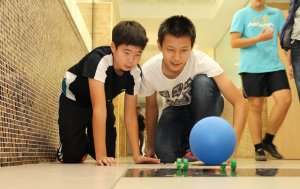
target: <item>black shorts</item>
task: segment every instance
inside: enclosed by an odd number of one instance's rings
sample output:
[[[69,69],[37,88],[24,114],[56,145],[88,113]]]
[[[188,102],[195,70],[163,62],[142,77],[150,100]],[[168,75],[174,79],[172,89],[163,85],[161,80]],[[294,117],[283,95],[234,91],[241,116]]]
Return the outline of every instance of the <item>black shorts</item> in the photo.
[[[273,92],[284,89],[290,89],[287,76],[285,70],[280,70],[280,71],[261,73],[242,73],[240,74],[241,76],[243,88],[244,95],[246,98],[249,97],[266,97],[271,96]]]

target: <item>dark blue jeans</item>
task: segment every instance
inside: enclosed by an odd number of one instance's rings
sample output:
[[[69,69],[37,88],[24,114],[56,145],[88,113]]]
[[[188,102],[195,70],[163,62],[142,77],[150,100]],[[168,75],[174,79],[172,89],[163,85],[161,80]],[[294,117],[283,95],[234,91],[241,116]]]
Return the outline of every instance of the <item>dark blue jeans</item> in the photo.
[[[164,109],[159,120],[155,133],[155,151],[157,156],[161,161],[163,163],[173,163],[176,159],[184,156],[186,152],[189,148],[189,135],[192,128],[196,122],[203,118],[210,116],[220,116],[223,110],[224,106],[224,101],[218,88],[214,80],[202,74],[198,74],[200,75],[195,76],[192,83],[191,96],[191,104],[183,106],[170,106]]]
[[[294,78],[297,89],[299,99],[300,101],[300,41],[296,39],[292,45],[291,50],[291,58],[294,75]]]

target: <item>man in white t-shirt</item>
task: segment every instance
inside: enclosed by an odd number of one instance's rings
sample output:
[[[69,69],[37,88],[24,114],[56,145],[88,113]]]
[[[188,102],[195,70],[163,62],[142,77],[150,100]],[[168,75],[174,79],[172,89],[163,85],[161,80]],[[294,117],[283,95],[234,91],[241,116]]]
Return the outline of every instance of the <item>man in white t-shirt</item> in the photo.
[[[194,24],[187,18],[183,16],[172,16],[164,21],[160,26],[158,33],[158,46],[162,54],[156,55],[145,63],[142,67],[143,73],[140,94],[146,97],[146,113],[147,145],[146,156],[152,157],[156,155],[163,163],[172,163],[179,157],[194,158],[189,150],[189,134],[194,124],[202,118],[210,116],[218,116],[222,113],[224,104],[221,94],[234,106],[234,118],[233,125],[239,141],[244,128],[247,112],[247,104],[242,95],[224,73],[218,63],[202,52],[198,51],[192,50],[195,41],[196,35]],[[164,97],[166,104],[158,122],[158,112],[157,93]]]

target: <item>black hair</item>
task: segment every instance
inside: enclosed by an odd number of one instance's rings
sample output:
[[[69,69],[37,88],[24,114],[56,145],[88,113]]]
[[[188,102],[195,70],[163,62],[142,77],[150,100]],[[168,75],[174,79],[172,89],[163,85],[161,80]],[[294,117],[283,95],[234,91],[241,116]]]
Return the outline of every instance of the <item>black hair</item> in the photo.
[[[142,25],[135,21],[121,21],[113,28],[112,35],[112,40],[117,48],[118,46],[122,44],[139,46],[140,47],[143,49],[144,49],[148,41],[145,28]]]
[[[196,37],[196,32],[195,27],[191,20],[184,16],[180,15],[177,15],[170,17],[163,21],[158,31],[158,39],[161,46],[165,37],[168,34],[172,35],[178,38],[181,37],[185,36],[186,37],[190,37],[191,41],[191,46],[193,47]]]

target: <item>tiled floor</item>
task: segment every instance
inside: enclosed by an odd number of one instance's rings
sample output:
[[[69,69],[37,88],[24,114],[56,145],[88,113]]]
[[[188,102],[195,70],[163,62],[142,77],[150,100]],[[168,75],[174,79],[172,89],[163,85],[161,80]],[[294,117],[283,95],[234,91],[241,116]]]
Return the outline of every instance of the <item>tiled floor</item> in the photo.
[[[125,188],[132,189],[157,189],[161,188],[166,189],[170,188],[174,189],[178,188],[183,189],[201,188],[206,189],[212,188],[217,189],[233,188],[244,189],[288,189],[299,188],[300,184],[300,175],[292,176],[278,175],[265,177],[261,176],[255,176],[255,168],[272,168],[280,170],[283,169],[291,169],[296,171],[300,171],[300,160],[270,160],[266,162],[258,162],[248,159],[238,159],[237,172],[236,177],[186,177],[182,176],[166,177],[124,177],[128,169],[150,170],[149,169],[157,170],[161,168],[175,168],[173,164],[157,165],[141,165],[133,164],[130,158],[123,158],[118,160],[117,166],[107,167],[96,166],[93,161],[80,164],[63,164],[57,163],[28,165],[20,166],[4,167],[0,168],[0,188],[7,189],[48,189],[53,188],[70,189],[101,189],[112,188],[121,189]],[[254,172],[249,172],[249,176],[240,176],[238,172],[247,168],[253,168]],[[194,166],[189,169],[200,169],[200,166]],[[287,175],[291,175],[286,171]]]

